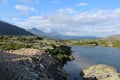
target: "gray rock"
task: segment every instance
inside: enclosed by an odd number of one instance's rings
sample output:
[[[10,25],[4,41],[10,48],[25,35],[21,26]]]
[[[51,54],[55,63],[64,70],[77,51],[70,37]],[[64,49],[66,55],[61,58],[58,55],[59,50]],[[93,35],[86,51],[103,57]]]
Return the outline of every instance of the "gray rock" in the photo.
[[[40,63],[40,67],[43,68],[45,68],[43,64]]]
[[[84,70],[82,70],[81,75],[82,73],[81,77],[82,76],[84,80],[120,80],[119,73],[117,73],[116,69],[110,66],[102,64],[98,64],[100,65],[96,65],[88,68]]]
[[[40,75],[34,72],[31,72],[32,77],[34,78],[38,78],[39,76]]]

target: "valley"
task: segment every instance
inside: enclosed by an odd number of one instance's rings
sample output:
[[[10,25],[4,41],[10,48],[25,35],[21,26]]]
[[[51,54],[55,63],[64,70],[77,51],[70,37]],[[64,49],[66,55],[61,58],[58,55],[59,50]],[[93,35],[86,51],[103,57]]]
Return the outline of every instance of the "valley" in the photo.
[[[0,80],[120,80],[120,0],[11,0],[0,0]]]

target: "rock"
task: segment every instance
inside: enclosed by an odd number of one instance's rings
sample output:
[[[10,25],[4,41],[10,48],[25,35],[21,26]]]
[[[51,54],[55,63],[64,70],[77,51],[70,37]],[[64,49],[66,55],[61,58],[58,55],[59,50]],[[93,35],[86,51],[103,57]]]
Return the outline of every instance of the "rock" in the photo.
[[[39,75],[43,78],[47,78],[47,75],[45,74],[41,74]]]
[[[28,61],[30,63],[32,63],[33,62],[31,58],[29,58]]]
[[[116,69],[110,66],[102,64],[97,65],[93,66],[81,71],[81,76],[82,76],[84,80],[120,80],[120,75],[119,77],[120,74],[118,73],[117,73]]]
[[[43,64],[40,63],[40,66],[43,68],[45,68]]]
[[[72,80],[62,68],[63,66],[61,65],[64,65],[62,61],[58,61],[58,60],[50,56],[49,56],[45,53],[40,53],[40,50],[34,49],[21,49],[19,50],[15,50],[9,51],[5,53],[6,52],[0,52],[0,80]]]
[[[30,68],[26,68],[24,69],[28,71],[29,69]]]
[[[37,78],[39,77],[39,74],[35,73],[36,72],[31,72],[32,77]]]
[[[40,59],[41,58],[37,56],[33,56],[31,57],[33,61],[39,61]]]

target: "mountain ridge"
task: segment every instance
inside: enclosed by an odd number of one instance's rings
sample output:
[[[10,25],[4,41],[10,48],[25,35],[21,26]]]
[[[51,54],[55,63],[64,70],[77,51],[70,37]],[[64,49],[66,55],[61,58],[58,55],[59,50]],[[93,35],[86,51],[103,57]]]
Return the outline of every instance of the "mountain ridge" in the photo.
[[[33,34],[29,32],[24,29],[11,24],[0,20],[0,35],[28,35],[33,36]]]
[[[72,36],[62,35],[56,32],[51,33],[53,32],[47,33],[46,33],[38,29],[33,27],[33,28],[26,30],[28,31],[35,35],[49,38],[56,39],[60,39],[64,40],[73,39],[77,40],[82,39],[94,39],[99,37],[89,36]]]

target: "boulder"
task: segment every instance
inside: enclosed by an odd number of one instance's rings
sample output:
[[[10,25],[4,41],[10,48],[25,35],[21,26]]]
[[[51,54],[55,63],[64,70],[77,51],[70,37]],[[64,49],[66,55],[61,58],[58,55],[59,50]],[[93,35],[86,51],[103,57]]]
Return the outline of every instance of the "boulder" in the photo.
[[[110,66],[102,64],[98,64],[100,65],[96,65],[88,68],[81,71],[81,73],[80,73],[84,80],[120,80],[120,74],[118,73],[117,73],[116,69]]]

